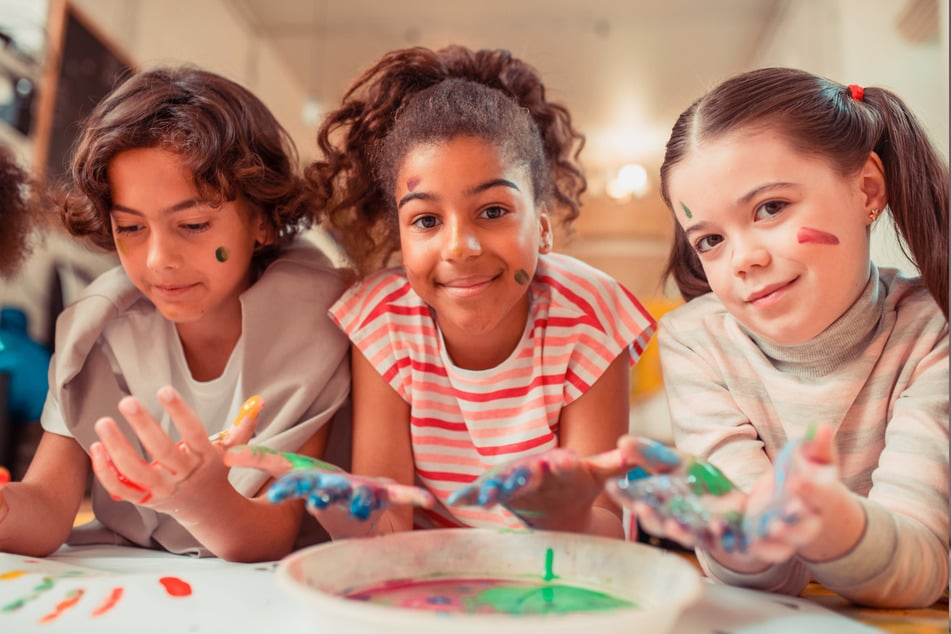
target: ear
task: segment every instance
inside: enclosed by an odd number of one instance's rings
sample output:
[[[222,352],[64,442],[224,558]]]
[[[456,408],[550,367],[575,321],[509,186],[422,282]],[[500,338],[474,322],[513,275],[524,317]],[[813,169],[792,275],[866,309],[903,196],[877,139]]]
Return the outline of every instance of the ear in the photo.
[[[545,254],[551,252],[553,248],[553,232],[550,217],[546,211],[541,211],[538,219],[540,235],[538,252]]]
[[[859,187],[865,199],[866,212],[875,214],[884,209],[888,201],[884,169],[881,159],[875,152],[871,152],[859,175]]]
[[[263,213],[258,212],[256,220],[257,226],[254,237],[254,239],[255,250],[268,245],[274,241],[274,237]]]

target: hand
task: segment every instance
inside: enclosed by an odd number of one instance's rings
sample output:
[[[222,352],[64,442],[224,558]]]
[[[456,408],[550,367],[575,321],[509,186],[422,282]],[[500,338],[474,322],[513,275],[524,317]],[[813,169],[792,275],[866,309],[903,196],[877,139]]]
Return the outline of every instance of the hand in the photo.
[[[172,387],[162,387],[158,393],[158,399],[178,430],[182,440],[175,443],[135,397],[125,397],[119,404],[119,409],[140,441],[150,460],[143,459],[123,435],[114,419],[105,416],[96,422],[95,429],[101,440],[90,447],[93,470],[105,489],[117,500],[123,500],[173,515],[200,507],[214,494],[215,487],[227,486],[227,469],[222,459],[225,450],[235,444],[246,443],[253,435],[258,415],[263,404],[256,396],[246,402],[230,429],[208,438],[205,427],[194,412]]]
[[[627,471],[632,465],[626,461],[627,456],[617,449],[582,459],[569,449],[560,448],[516,459],[489,470],[471,483],[455,491],[447,500],[450,505],[472,505],[484,507],[500,504],[520,518],[527,526],[546,529],[579,528],[574,525],[585,519],[595,499],[602,493],[606,479]]]
[[[232,447],[225,455],[224,460],[226,465],[257,468],[265,471],[278,479],[269,489],[267,494],[269,501],[278,502],[288,499],[305,499],[308,511],[319,518],[319,512],[333,504],[347,508],[351,516],[362,521],[368,519],[373,512],[394,505],[411,505],[431,508],[436,501],[429,492],[419,487],[402,485],[386,478],[373,478],[349,474],[333,465],[307,456],[255,446]]]

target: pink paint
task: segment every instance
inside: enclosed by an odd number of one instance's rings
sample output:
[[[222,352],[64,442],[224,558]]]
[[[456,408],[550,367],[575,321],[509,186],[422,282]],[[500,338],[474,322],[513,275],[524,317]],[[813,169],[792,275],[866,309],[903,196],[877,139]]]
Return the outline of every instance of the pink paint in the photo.
[[[175,597],[183,597],[190,596],[192,592],[191,587],[188,583],[176,577],[163,577],[158,580],[165,588],[169,595]]]
[[[124,592],[124,588],[116,586],[101,604],[92,611],[91,616],[98,617],[110,611],[122,597]]]
[[[3,486],[11,481],[11,477],[9,472],[5,467],[0,466],[0,486]]]
[[[82,597],[84,593],[83,589],[78,589],[69,593],[66,598],[56,605],[53,611],[40,618],[39,623],[43,624],[48,623],[56,619],[64,613],[68,609],[76,605]]]
[[[835,235],[820,230],[807,227],[803,227],[799,229],[797,236],[798,242],[802,244],[811,243],[833,245],[839,244],[839,240]]]
[[[406,184],[407,190],[411,192],[416,188],[420,181],[419,177],[414,176],[407,179]]]

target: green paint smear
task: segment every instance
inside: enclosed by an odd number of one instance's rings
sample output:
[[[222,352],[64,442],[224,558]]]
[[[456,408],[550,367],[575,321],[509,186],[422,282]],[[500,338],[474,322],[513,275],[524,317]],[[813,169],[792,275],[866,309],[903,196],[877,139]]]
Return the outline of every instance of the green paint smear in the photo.
[[[683,203],[681,201],[681,205],[684,211],[687,218],[691,219],[693,215],[692,211]]]
[[[229,256],[228,250],[224,247],[218,247],[215,252],[216,259],[222,263],[226,262]]]
[[[543,578],[546,581],[550,581],[557,577],[553,572],[554,552],[552,548],[546,548],[545,568]]]
[[[711,494],[718,496],[723,495],[734,489],[734,485],[718,468],[711,464],[700,461],[694,461],[687,469],[687,481],[695,495]]]
[[[442,614],[461,613],[478,614],[537,615],[603,611],[621,608],[637,608],[636,603],[602,592],[569,585],[532,582],[520,580],[447,578],[438,580],[400,581],[347,595],[347,598],[382,605],[435,612]]]
[[[515,274],[515,280],[518,284],[522,285],[526,285],[529,281],[529,277],[527,272],[523,269],[519,269]]]
[[[260,446],[251,446],[252,455],[259,456],[263,454],[279,455],[288,461],[293,471],[317,468],[327,471],[339,472],[343,470],[335,465],[312,457],[294,453],[277,451],[268,447]]]

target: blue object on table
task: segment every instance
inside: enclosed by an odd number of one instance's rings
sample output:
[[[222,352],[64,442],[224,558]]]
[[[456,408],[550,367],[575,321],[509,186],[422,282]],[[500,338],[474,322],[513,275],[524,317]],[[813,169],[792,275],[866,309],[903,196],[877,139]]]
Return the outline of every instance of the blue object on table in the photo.
[[[27,317],[22,309],[7,306],[0,309],[0,371],[9,375],[7,400],[8,420],[14,424],[20,424],[38,421],[47,395],[48,387],[48,368],[51,358],[51,353],[47,348],[30,338],[27,328]]]

